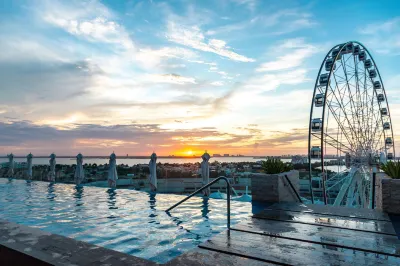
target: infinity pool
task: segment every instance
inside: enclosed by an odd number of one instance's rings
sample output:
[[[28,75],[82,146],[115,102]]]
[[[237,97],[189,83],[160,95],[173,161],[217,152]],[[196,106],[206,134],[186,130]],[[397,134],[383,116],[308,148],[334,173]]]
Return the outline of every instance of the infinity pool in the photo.
[[[94,244],[160,263],[164,263],[177,256],[193,248],[213,235],[223,231],[226,227],[226,201],[194,197],[171,212],[170,216],[163,211],[181,199],[185,196],[169,194],[153,194],[127,189],[118,189],[114,190],[94,187],[79,187],[67,184],[50,184],[46,182],[4,179],[0,177],[0,218],[3,219]],[[251,213],[251,203],[232,201],[231,206],[231,220],[232,224],[247,218]]]

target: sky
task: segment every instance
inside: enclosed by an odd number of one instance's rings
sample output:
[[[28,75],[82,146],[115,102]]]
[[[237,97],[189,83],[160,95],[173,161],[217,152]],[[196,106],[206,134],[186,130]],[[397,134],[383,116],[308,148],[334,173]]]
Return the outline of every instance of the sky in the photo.
[[[400,117],[400,67],[400,1],[321,1],[211,0],[191,1],[187,0],[75,1],[0,0],[0,155],[12,153],[23,156],[31,151],[35,155],[47,155],[53,152],[59,155],[107,155],[114,151],[118,155],[150,155],[153,151],[160,155],[200,155],[204,152],[255,155],[307,154],[309,115],[314,85],[321,62],[330,48],[339,43],[354,40],[362,42],[374,57],[385,86],[392,117],[395,139],[399,139]]]

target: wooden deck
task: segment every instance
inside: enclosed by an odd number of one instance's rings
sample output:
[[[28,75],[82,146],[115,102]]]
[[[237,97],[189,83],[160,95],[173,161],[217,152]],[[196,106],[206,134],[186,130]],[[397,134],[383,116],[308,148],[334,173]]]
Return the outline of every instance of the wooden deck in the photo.
[[[400,241],[397,236],[390,219],[387,214],[374,210],[314,205],[307,205],[296,203],[286,203],[282,204],[274,204],[253,217],[234,226],[230,231],[226,231],[212,238],[199,246],[203,253],[202,257],[206,257],[207,251],[215,257],[216,253],[237,263],[233,265],[269,265],[273,264],[286,265],[400,265]]]

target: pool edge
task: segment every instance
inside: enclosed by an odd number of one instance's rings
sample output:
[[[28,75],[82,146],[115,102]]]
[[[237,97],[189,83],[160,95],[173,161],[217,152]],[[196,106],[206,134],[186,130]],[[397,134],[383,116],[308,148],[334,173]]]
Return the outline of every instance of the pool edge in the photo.
[[[0,265],[98,265],[102,264],[117,265],[131,265],[148,266],[159,265],[151,261],[109,249],[55,234],[50,233],[31,227],[14,223],[0,219]]]

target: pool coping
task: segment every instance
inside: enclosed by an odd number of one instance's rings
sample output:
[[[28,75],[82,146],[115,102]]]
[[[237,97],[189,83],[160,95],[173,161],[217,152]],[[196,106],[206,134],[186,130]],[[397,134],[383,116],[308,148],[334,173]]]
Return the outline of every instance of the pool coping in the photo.
[[[130,265],[147,266],[160,265],[155,262],[130,255],[63,236],[47,232],[27,226],[14,223],[0,219],[0,265],[99,265]]]

